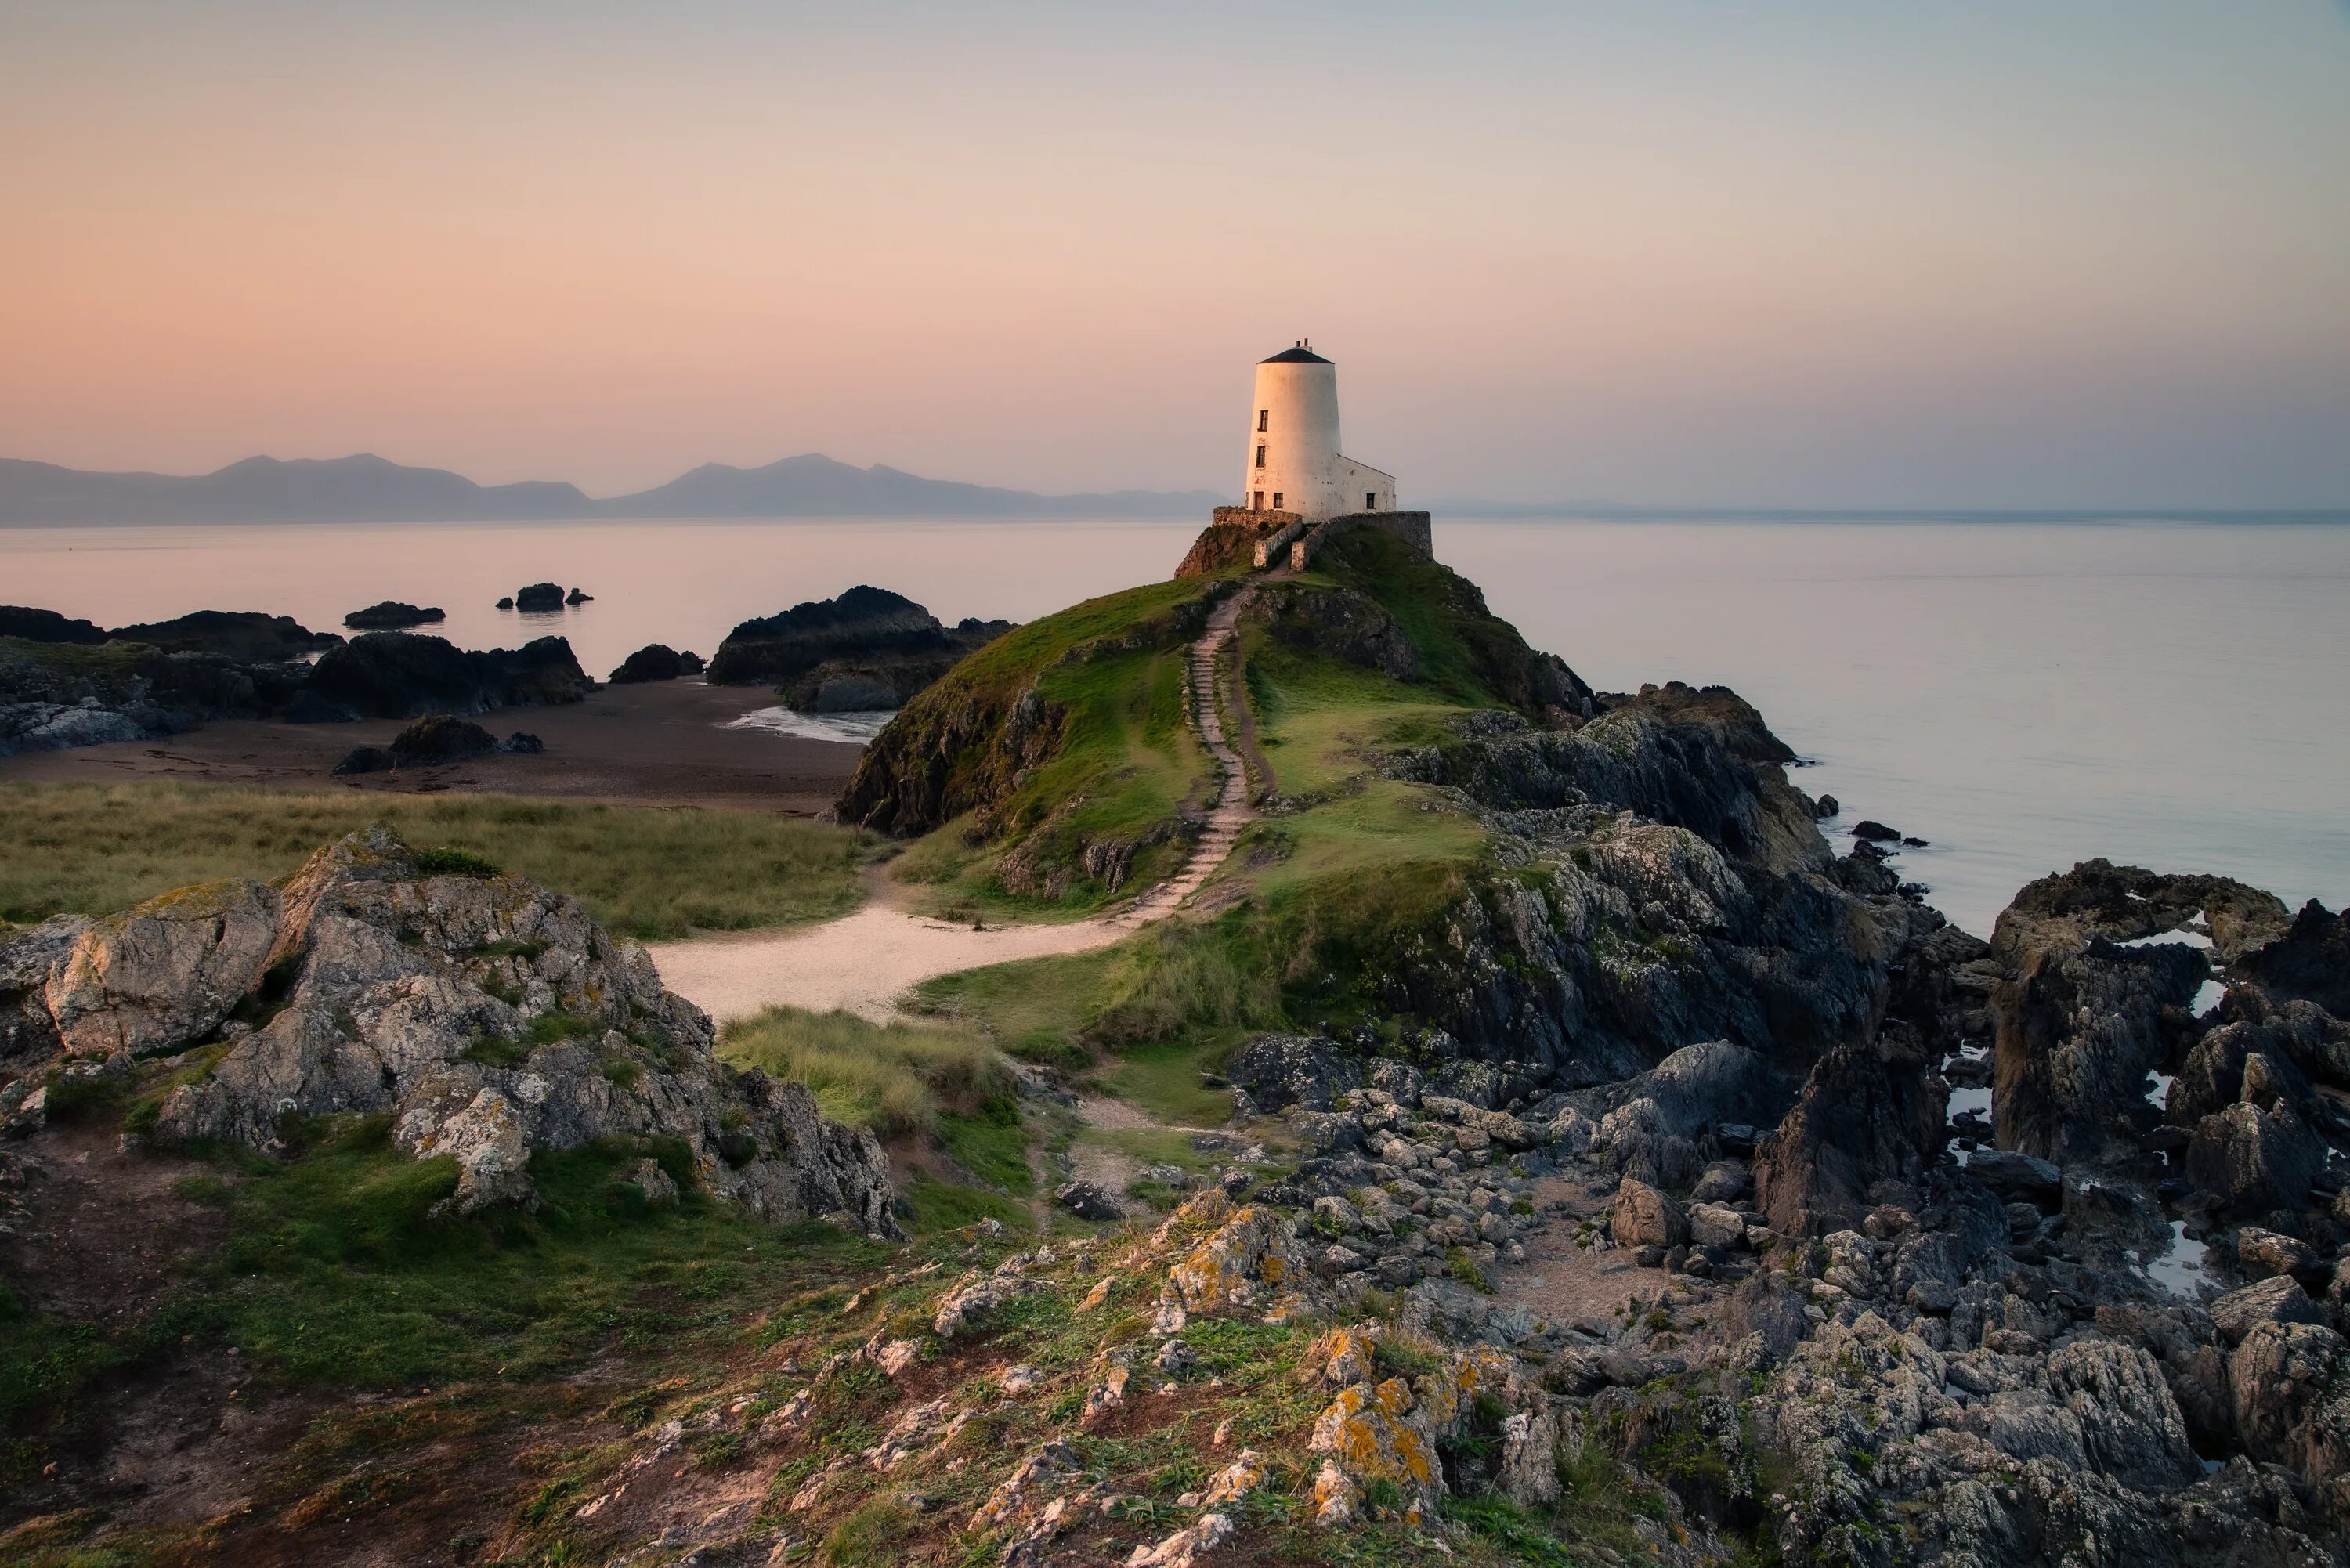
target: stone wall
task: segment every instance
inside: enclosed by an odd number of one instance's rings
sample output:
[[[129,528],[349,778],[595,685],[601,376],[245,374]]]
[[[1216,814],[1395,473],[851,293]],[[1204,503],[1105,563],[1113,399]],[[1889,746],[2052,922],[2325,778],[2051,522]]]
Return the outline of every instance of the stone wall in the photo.
[[[1258,510],[1238,506],[1220,506],[1213,510],[1211,525],[1199,535],[1174,574],[1179,577],[1211,575],[1235,566],[1262,566],[1257,548],[1263,542],[1303,523],[1300,514],[1291,511]]]

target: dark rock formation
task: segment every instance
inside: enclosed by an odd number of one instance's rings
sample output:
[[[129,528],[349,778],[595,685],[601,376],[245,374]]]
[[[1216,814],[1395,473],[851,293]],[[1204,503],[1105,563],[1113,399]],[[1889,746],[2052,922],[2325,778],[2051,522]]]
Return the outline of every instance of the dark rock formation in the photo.
[[[2268,997],[2278,1002],[2298,1000],[2315,1003],[2336,1019],[2350,1021],[2350,909],[2331,915],[2314,898],[2301,909],[2284,934],[2241,956],[2230,971],[2258,985]]]
[[[666,646],[658,643],[646,646],[631,654],[609,676],[610,684],[630,684],[675,680],[690,672],[686,661],[693,656],[681,654]]]
[[[344,640],[334,633],[313,633],[290,618],[256,612],[228,612],[203,610],[158,623],[145,623],[116,628],[109,635],[116,640],[144,644],[170,653],[202,653],[244,663],[292,660],[338,646]]]
[[[40,642],[0,637],[0,753],[154,738],[179,732],[213,718],[258,715],[280,709],[307,676],[299,662],[244,663],[215,652],[162,650],[147,644],[113,641],[98,647],[80,642]]]
[[[774,683],[786,705],[805,711],[859,711],[899,708],[943,676],[965,655],[1010,629],[1009,622],[967,619],[949,629],[921,607],[894,593],[861,585],[831,600],[803,603],[776,616],[743,622],[728,635],[710,661],[706,676],[712,684]]]
[[[89,621],[69,618],[55,611],[24,607],[0,606],[0,638],[14,638],[31,642],[68,643],[96,646],[108,640],[108,633]]]
[[[514,739],[527,745],[500,744],[489,732],[468,721],[443,714],[431,714],[411,722],[383,748],[366,746],[356,748],[333,770],[338,774],[354,774],[451,763],[501,750],[537,752],[541,749],[535,737],[517,735]]]
[[[2164,876],[2095,859],[2028,885],[1999,919],[1991,940],[1992,952],[2009,974],[1992,998],[1997,1028],[1994,1098],[2000,1146],[2065,1162],[2131,1147],[2149,1116],[2143,1096],[2147,1073],[2180,1054],[2193,1023],[2184,1010],[2212,970],[2205,952],[2186,940],[2138,947],[2121,944],[2178,929],[2200,913],[2223,960],[2283,930],[2285,911],[2273,897],[2221,877]]]
[[[362,630],[399,630],[423,624],[437,623],[446,618],[440,607],[423,607],[398,601],[385,600],[367,607],[346,614],[343,623],[346,627]]]
[[[544,612],[560,609],[564,603],[564,588],[556,583],[542,582],[518,588],[513,597],[513,606],[516,610],[525,612]]]
[[[323,656],[312,669],[287,716],[300,722],[421,717],[428,713],[476,714],[499,707],[566,703],[579,701],[593,690],[594,683],[580,669],[565,638],[541,638],[515,650],[462,651],[441,637],[395,632],[367,634]]]
[[[501,610],[508,610],[515,607],[515,600],[513,596],[503,596],[495,603],[494,607]]]
[[[1924,1054],[1901,1036],[1887,1033],[1872,1042],[1843,1042],[1826,1053],[1813,1070],[1796,1106],[1758,1150],[1755,1171],[1759,1199],[1774,1230],[1799,1235],[1857,1229],[1888,1186],[1916,1186],[1940,1154],[1947,1096]]]
[[[564,603],[567,606],[576,607],[583,603],[591,601],[594,597],[586,593],[582,588],[574,586],[565,597]]]
[[[101,922],[62,921],[0,940],[0,1012],[24,1013],[39,969],[39,1001],[62,1051],[74,1055],[165,1055],[210,1043],[228,1049],[200,1059],[163,1101],[150,1135],[165,1143],[218,1140],[276,1153],[287,1116],[385,1113],[396,1146],[420,1158],[453,1157],[460,1178],[451,1201],[460,1210],[532,1201],[531,1155],[614,1137],[680,1139],[702,1186],[775,1221],[824,1215],[876,1233],[892,1234],[887,1159],[873,1137],[823,1119],[805,1085],[733,1069],[712,1057],[710,1020],[662,986],[642,949],[614,941],[571,900],[510,876],[438,872],[380,827],[319,850],[281,892],[242,881],[182,890]],[[265,986],[270,1000],[253,1024],[230,1015]]]

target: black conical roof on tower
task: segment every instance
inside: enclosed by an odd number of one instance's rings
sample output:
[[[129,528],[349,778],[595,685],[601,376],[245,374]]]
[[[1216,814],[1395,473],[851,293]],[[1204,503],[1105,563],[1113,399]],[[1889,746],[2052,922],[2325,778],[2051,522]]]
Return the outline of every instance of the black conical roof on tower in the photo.
[[[1305,347],[1301,342],[1285,350],[1259,362],[1264,364],[1285,363],[1315,363],[1326,364],[1332,362]]]

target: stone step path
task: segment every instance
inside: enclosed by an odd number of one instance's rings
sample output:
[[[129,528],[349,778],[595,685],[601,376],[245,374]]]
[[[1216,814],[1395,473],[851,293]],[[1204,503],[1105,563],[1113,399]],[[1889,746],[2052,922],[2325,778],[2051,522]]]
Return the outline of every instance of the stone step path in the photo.
[[[1211,611],[1202,636],[1191,646],[1190,678],[1193,725],[1203,745],[1222,770],[1222,787],[1208,817],[1206,830],[1179,873],[1139,896],[1133,904],[1111,918],[1112,924],[1130,929],[1171,913],[1202,885],[1228,856],[1241,833],[1257,815],[1249,804],[1246,773],[1242,758],[1227,741],[1216,699],[1216,670],[1219,659],[1232,643],[1243,595],[1234,594]]]

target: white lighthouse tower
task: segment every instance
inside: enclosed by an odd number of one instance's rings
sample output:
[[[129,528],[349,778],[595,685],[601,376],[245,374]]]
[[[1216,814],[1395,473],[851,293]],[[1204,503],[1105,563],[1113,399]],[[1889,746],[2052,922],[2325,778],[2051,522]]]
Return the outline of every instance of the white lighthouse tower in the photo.
[[[1242,505],[1253,512],[1291,513],[1309,525],[1347,514],[1394,511],[1396,504],[1394,477],[1341,454],[1335,365],[1301,339],[1292,347],[1256,365]]]

